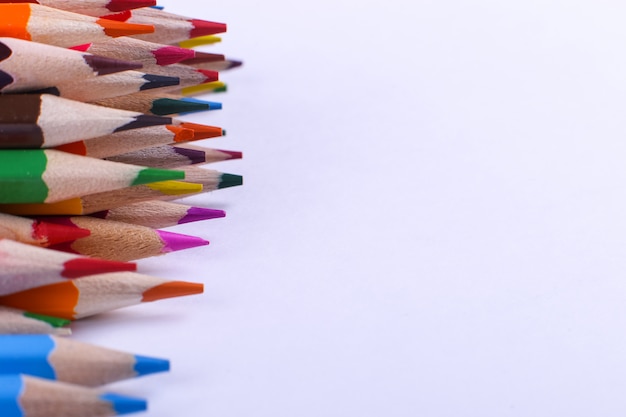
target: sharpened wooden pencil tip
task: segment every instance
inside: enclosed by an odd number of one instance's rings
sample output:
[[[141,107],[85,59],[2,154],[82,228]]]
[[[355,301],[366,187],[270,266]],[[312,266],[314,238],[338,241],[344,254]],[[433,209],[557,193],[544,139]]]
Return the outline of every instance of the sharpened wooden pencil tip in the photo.
[[[194,38],[202,36],[218,34],[219,33],[223,33],[227,31],[227,25],[223,23],[214,22],[197,19],[192,19],[190,20],[194,28],[190,33],[190,38]]]
[[[172,281],[154,287],[144,292],[143,295],[142,302],[149,302],[169,298],[182,296],[199,294],[203,293],[203,284],[199,283],[194,283],[179,281]]]

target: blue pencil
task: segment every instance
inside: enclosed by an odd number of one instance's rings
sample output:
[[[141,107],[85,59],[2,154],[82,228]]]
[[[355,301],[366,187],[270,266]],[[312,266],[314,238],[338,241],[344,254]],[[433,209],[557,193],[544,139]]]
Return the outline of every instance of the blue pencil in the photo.
[[[22,375],[1,375],[0,380],[0,416],[5,417],[108,417],[146,410],[147,406],[146,401],[139,398],[129,397],[80,386]]]
[[[0,374],[24,374],[76,384],[88,386],[97,386],[121,380],[169,370],[169,360],[141,356],[100,347],[64,338],[48,335],[33,334],[35,335],[0,335]]]

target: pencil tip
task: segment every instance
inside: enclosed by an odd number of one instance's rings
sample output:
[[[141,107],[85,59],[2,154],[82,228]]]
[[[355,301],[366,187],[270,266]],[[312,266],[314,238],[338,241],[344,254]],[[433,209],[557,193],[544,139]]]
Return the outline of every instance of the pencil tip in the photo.
[[[219,33],[223,33],[227,31],[227,25],[223,23],[213,22],[204,20],[196,19],[191,19],[190,21],[194,28],[190,32],[190,38],[194,38],[202,36],[218,34]]]
[[[159,115],[182,114],[216,109],[221,108],[221,104],[205,101],[185,98],[181,99],[160,98],[153,101],[150,111],[154,114]]]
[[[138,62],[126,61],[94,55],[84,55],[83,58],[86,63],[99,75],[105,75],[130,70],[134,70],[142,68],[144,65]]]
[[[111,37],[117,37],[153,33],[154,31],[154,26],[150,25],[128,23],[112,20],[100,18],[95,22],[99,25],[104,29],[105,34]]]
[[[147,82],[140,87],[140,91],[164,87],[169,86],[175,86],[180,84],[180,78],[176,77],[172,77],[156,75],[152,74],[146,74],[141,78],[144,78]]]
[[[114,261],[95,258],[79,257],[65,262],[63,265],[64,268],[60,276],[71,279],[97,274],[113,272],[132,272],[136,271],[137,267],[136,263]]]
[[[243,62],[239,60],[235,60],[229,59],[231,60],[228,60],[229,65],[228,66],[226,69],[231,69],[239,67],[243,65]]]
[[[218,151],[227,155],[229,156],[225,159],[242,159],[243,156],[241,151],[232,151],[219,149]]]
[[[89,236],[91,232],[87,229],[42,221],[38,221],[35,225],[33,233],[35,237],[47,238],[47,245],[54,245],[60,243],[69,242]]]
[[[177,251],[202,246],[208,245],[209,242],[201,238],[193,236],[169,232],[161,230],[156,230],[160,237],[163,241],[165,245],[162,251],[165,253]]]
[[[196,52],[192,50],[174,46],[164,46],[160,48],[152,52],[152,53],[156,60],[157,64],[161,66],[168,65],[180,62],[192,58],[196,55]]]
[[[169,298],[199,294],[203,293],[203,284],[179,281],[171,281],[160,285],[158,285],[144,292],[143,295],[142,302],[149,302]]]
[[[217,81],[219,80],[219,74],[217,71],[198,69],[195,70],[200,73],[206,77],[206,80],[203,82],[205,83]]]
[[[169,371],[170,367],[170,363],[168,360],[164,359],[150,357],[138,355],[135,355],[135,362],[134,369],[138,376],[142,376],[151,374],[156,373]]]
[[[194,131],[194,140],[205,139],[223,136],[224,129],[218,127],[199,124],[188,122],[184,122],[180,124],[180,128],[181,127],[190,129]]]
[[[146,400],[140,398],[118,395],[120,394],[109,393],[105,393],[100,396],[101,400],[105,401],[110,403],[113,409],[117,415],[126,414],[141,411],[147,410],[147,404]]]
[[[220,182],[218,186],[218,189],[226,188],[235,186],[239,186],[243,184],[243,177],[239,175],[224,173],[222,173],[220,178]]]
[[[179,224],[189,223],[193,222],[225,217],[226,215],[225,211],[213,209],[197,207],[192,207],[187,210],[187,214],[183,218],[179,220]]]

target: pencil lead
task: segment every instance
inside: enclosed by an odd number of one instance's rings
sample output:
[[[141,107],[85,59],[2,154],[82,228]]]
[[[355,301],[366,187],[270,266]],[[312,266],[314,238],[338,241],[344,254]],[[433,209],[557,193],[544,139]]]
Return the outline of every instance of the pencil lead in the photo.
[[[110,0],[106,8],[113,12],[118,12],[145,7],[151,7],[156,5],[156,0]]]
[[[89,49],[93,44],[94,43],[87,43],[85,44],[78,45],[71,47],[67,48],[69,49],[74,50],[81,52],[87,52]]]
[[[136,263],[128,262],[124,262],[105,260],[96,258],[80,257],[65,262],[63,265],[64,269],[61,275],[66,278],[73,279],[90,275],[111,272],[120,272],[124,271],[131,272],[135,272],[137,267]]]
[[[219,80],[219,74],[217,71],[198,69],[195,70],[200,73],[206,77],[205,83],[217,81]]]
[[[178,42],[178,46],[186,48],[191,48],[204,45],[208,45],[221,42],[222,40],[220,37],[212,35],[208,35],[206,36],[202,36],[189,39]]]
[[[152,52],[152,53],[156,60],[157,65],[162,65],[160,66],[168,65],[180,62],[194,57],[197,53],[194,50],[173,46],[165,46]]]
[[[147,184],[146,186],[165,195],[171,196],[178,195],[182,195],[203,192],[203,185],[189,182],[177,181],[163,181]]]
[[[199,221],[225,217],[226,215],[225,211],[221,210],[212,209],[196,207],[192,207],[187,211],[187,215],[178,221],[179,224],[189,223]]]
[[[194,139],[194,130],[178,126],[169,125],[165,127],[174,134],[173,142],[186,142]]]
[[[210,82],[193,86],[185,87],[181,88],[181,94],[185,96],[196,95],[204,93],[217,92],[222,92],[227,91],[226,88],[227,87],[225,83],[221,81],[213,81],[215,82]]]
[[[36,236],[47,236],[47,243],[50,245],[71,241],[90,236],[90,231],[88,230],[76,227],[71,227],[59,224],[39,221],[36,225],[32,234]]]
[[[187,122],[184,122],[180,124],[180,128],[181,127],[190,129],[194,131],[194,140],[211,138],[223,136],[224,129],[218,127],[199,124]]]
[[[209,101],[206,101],[194,98],[188,97],[184,97],[186,98],[182,98],[179,100],[189,103],[194,103],[200,105],[202,105],[208,107],[207,111],[208,110],[221,110],[222,108],[222,103]]]
[[[100,396],[101,399],[110,403],[115,413],[119,415],[142,411],[147,410],[147,403],[144,399],[120,395],[112,393],[105,393]]]
[[[218,151],[222,153],[224,153],[228,155],[228,158],[226,159],[242,159],[242,152],[238,151],[234,151],[224,150],[219,149]]]
[[[189,295],[199,294],[203,293],[203,284],[178,281],[172,281],[151,288],[143,293],[142,302],[149,302],[163,299]]]
[[[243,177],[239,175],[224,173],[222,173],[220,178],[220,182],[217,188],[219,189],[231,187],[235,186],[239,186],[243,184]]]
[[[103,28],[106,35],[113,37],[127,36],[134,35],[152,33],[154,32],[154,27],[151,25],[137,24],[114,21],[115,20],[104,19],[100,18],[95,22]]]
[[[142,376],[151,374],[156,373],[169,371],[170,367],[170,363],[169,360],[138,355],[135,355],[135,362],[134,369],[138,376]]]
[[[203,52],[195,52],[194,56],[190,57],[190,58],[183,61],[184,64],[189,65],[201,63],[218,62],[224,61],[227,58],[222,54],[211,53]]]
[[[203,111],[220,109],[222,104],[199,100],[178,99],[160,98],[152,102],[152,107],[150,108],[150,112],[156,115],[182,114]]]
[[[134,70],[142,68],[143,64],[138,62],[126,61],[94,55],[86,55],[82,57],[86,63],[99,75],[105,75],[128,70]]]
[[[190,38],[194,38],[202,36],[210,35],[214,35],[219,33],[223,33],[227,31],[227,25],[223,23],[213,22],[204,20],[196,19],[191,19],[190,21],[194,28],[190,32]]]
[[[163,76],[151,74],[145,74],[142,78],[148,81],[148,82],[141,86],[139,90],[146,90],[163,87],[170,86],[175,86],[180,84],[180,79],[177,77],[173,77]]]
[[[210,243],[205,240],[198,237],[175,233],[163,231],[164,230],[157,230],[157,232],[166,245],[163,250],[164,253],[188,249],[196,247],[208,245]]]
[[[239,60],[231,60],[233,59],[227,61],[229,61],[229,64],[227,68],[225,69],[231,69],[239,67],[243,65],[243,62]]]

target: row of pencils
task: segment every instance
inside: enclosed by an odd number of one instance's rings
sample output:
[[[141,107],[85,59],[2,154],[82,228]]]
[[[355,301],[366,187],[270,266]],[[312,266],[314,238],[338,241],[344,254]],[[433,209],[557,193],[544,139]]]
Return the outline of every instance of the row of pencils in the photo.
[[[241,152],[199,146],[195,141],[225,136],[224,128],[184,121],[184,115],[195,112],[220,110],[221,104],[197,96],[227,91],[219,73],[240,66],[242,62],[192,48],[221,42],[219,34],[226,31],[226,24],[177,15],[158,7],[153,0],[0,0],[0,417],[104,417],[146,410],[147,400],[105,391],[100,386],[116,381],[170,370],[168,359],[137,355],[70,339],[70,322],[131,305],[202,293],[203,284],[156,277],[140,273],[136,260],[209,244],[204,238],[165,231],[167,227],[225,217],[223,210],[181,204],[178,199],[242,184],[242,177],[199,165],[241,158]]]

